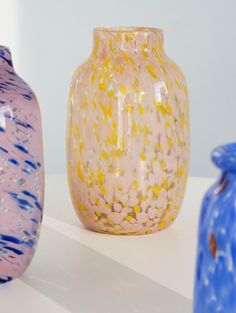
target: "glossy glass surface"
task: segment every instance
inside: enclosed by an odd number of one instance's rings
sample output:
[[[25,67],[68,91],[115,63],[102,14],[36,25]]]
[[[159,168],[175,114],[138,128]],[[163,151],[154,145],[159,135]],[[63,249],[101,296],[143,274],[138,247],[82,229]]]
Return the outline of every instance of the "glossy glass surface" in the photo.
[[[41,119],[37,99],[28,85],[15,73],[12,62],[11,54],[8,48],[0,46],[0,284],[10,281],[15,278],[20,276],[28,266],[33,256],[37,244],[42,216],[44,192],[44,176],[43,161],[42,142]]]
[[[195,286],[194,313],[214,313],[218,312],[227,313],[231,313],[236,312],[236,299],[235,295],[236,291],[236,144],[229,144],[213,150],[212,161],[223,171],[219,179],[210,189],[206,194],[203,200],[199,225],[198,249],[197,256],[197,262]]]
[[[87,228],[96,231],[117,234],[147,234],[164,229],[174,221],[179,211],[183,199],[186,183],[189,158],[189,130],[187,89],[184,77],[178,66],[165,55],[163,48],[163,36],[161,30],[149,28],[97,28],[94,32],[94,47],[90,57],[83,65],[78,68],[73,77],[70,91],[68,117],[67,150],[67,158],[68,174],[71,194],[74,206],[79,217]]]

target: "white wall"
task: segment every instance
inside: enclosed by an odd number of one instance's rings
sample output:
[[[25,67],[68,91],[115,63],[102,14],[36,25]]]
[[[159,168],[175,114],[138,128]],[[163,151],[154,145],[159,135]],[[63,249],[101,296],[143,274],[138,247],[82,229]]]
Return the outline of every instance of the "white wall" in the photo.
[[[10,47],[15,56],[14,60],[15,66],[19,66],[19,60],[18,55],[19,47],[18,18],[18,1],[16,0],[0,0],[0,45],[4,45]]]
[[[92,41],[92,27],[103,25],[111,25],[150,26],[163,28],[165,33],[165,44],[166,52],[181,66],[185,73],[188,81],[190,96],[192,146],[192,156],[190,174],[198,176],[213,176],[216,172],[214,168],[210,163],[209,154],[213,147],[224,142],[234,141],[236,136],[236,103],[234,99],[236,86],[236,2],[232,0],[125,0],[88,0],[84,1],[72,0],[18,0],[18,24],[16,41],[19,40],[19,50],[14,51],[14,58],[18,58],[16,69],[32,86],[39,98],[43,115],[46,167],[48,172],[65,172],[65,153],[64,148],[65,136],[66,111],[69,81],[74,70],[90,53]],[[1,6],[0,15],[8,15],[4,11],[12,0],[0,1]],[[16,21],[11,18],[5,18],[9,28],[13,27]],[[12,39],[8,41],[14,49],[16,44]],[[8,37],[7,32],[4,37],[6,41]],[[2,36],[2,26],[0,31]]]

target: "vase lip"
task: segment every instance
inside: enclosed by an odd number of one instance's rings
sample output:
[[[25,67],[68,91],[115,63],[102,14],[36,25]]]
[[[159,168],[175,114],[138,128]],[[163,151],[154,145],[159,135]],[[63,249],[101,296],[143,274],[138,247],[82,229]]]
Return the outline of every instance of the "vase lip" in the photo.
[[[100,26],[102,27],[98,27],[94,28],[94,31],[97,32],[101,32],[118,33],[157,33],[161,34],[163,33],[162,29],[153,27],[139,26]]]
[[[223,171],[226,172],[230,172],[236,174],[236,142],[232,143],[230,143],[223,145],[222,145],[216,148],[212,151],[211,158],[214,164]]]

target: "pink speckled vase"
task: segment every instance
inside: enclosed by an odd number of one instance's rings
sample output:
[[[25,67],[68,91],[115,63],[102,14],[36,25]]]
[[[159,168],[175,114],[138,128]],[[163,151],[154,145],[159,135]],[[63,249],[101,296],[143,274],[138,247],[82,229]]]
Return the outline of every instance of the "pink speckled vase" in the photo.
[[[161,230],[169,226],[175,219],[180,209],[186,186],[189,157],[189,122],[187,89],[184,77],[178,66],[167,57],[163,49],[163,34],[161,30],[150,28],[97,28],[94,32],[94,44],[91,56],[75,73],[72,80],[69,99],[67,145],[67,162],[69,182],[72,200],[79,218],[88,229],[99,232],[129,235],[147,234]]]
[[[0,46],[0,284],[8,282],[15,278],[19,277],[25,270],[33,257],[38,240],[42,216],[44,193],[44,175],[42,142],[42,134],[40,113],[38,103],[34,94],[28,85],[15,73],[12,62],[11,54],[8,48]]]

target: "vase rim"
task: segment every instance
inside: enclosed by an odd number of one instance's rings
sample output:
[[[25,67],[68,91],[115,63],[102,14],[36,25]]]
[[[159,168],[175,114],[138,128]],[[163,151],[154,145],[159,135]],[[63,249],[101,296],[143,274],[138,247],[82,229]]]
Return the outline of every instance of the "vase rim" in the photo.
[[[137,26],[139,27],[133,26],[100,26],[102,27],[97,27],[93,30],[96,32],[100,32],[119,33],[158,33],[163,33],[162,29],[158,28],[151,27],[147,27]]]
[[[236,142],[234,143],[229,143],[218,147],[213,150],[211,157],[214,164],[223,171],[226,172],[236,173]]]

